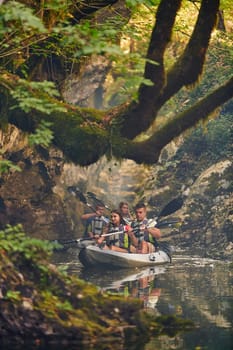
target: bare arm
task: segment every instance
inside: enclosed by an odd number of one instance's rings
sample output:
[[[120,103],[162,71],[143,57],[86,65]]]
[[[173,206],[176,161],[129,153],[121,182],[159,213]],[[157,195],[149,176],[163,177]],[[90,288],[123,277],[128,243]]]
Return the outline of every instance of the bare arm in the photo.
[[[136,247],[138,246],[139,242],[140,241],[136,238],[134,233],[133,230],[129,230],[127,233],[131,241],[131,244]]]
[[[97,216],[101,216],[102,215],[102,211],[98,210],[94,211],[96,212],[87,213],[82,215],[81,218],[81,219],[86,220],[93,217]]]
[[[103,243],[104,239],[105,241],[105,236],[102,236],[108,233],[109,233],[109,226],[107,226],[109,225],[105,226],[103,230],[103,235],[101,236],[99,238],[98,236],[97,243],[99,244]]]
[[[157,239],[161,238],[161,233],[160,229],[159,229],[155,227],[151,227],[153,228],[148,228],[146,229],[153,237]]]
[[[81,218],[81,219],[86,220],[90,219],[91,218],[96,216],[98,214],[95,212],[91,212],[93,213],[87,213],[82,215]]]

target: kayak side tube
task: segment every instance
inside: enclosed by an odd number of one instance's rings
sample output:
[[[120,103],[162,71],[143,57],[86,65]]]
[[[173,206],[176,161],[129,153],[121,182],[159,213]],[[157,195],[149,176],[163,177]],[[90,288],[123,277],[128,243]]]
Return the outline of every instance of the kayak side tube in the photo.
[[[86,267],[96,266],[97,267],[100,265],[106,265],[110,268],[119,268],[117,267],[126,268],[135,267],[152,266],[170,263],[171,262],[171,258],[167,253],[162,250],[159,250],[155,252],[147,254],[143,254],[125,253],[108,250],[104,250],[96,246],[91,245],[84,248],[80,250],[79,255],[79,259],[82,264]]]

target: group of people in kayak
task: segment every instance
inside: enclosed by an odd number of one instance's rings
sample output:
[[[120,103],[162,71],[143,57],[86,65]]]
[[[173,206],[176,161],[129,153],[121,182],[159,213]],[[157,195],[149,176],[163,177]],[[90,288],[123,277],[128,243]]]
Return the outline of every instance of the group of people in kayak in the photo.
[[[129,211],[129,207],[127,202],[120,202],[119,208],[111,210],[110,220],[104,216],[105,206],[97,205],[94,212],[83,214],[82,219],[86,221],[86,225],[85,236],[93,238],[100,247],[104,249],[109,249],[121,252],[138,253],[145,254],[154,252],[158,247],[157,239],[161,238],[161,233],[159,229],[153,226],[151,227],[147,218],[147,209],[145,203],[138,203],[135,207],[135,218],[133,218]]]

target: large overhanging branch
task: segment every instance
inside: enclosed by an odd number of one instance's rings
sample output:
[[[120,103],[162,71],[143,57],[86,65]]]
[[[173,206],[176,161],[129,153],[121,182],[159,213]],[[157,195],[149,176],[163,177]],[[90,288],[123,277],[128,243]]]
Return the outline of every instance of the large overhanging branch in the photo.
[[[141,142],[126,140],[122,143],[124,147],[119,147],[119,145],[113,146],[113,154],[118,157],[120,156],[124,158],[131,159],[138,163],[153,164],[157,162],[161,151],[168,143],[188,129],[196,125],[201,120],[205,119],[215,110],[233,97],[233,76],[227,83],[221,86],[204,98],[198,102],[192,107],[174,117],[154,133],[150,138],[145,141]],[[119,149],[121,150],[123,154],[119,154]]]
[[[153,82],[153,86],[147,86],[143,83],[139,90],[139,101],[137,104],[133,103],[124,117],[124,120],[122,124],[122,135],[131,139],[143,131],[147,130],[154,120],[156,112],[158,111],[156,104],[157,99],[166,84],[166,75],[164,67],[164,53],[169,42],[170,42],[172,31],[176,16],[181,4],[182,0],[162,0],[158,8],[156,15],[156,20],[154,28],[152,32],[150,43],[148,49],[147,56],[148,62],[146,63],[144,77],[151,80]]]
[[[169,98],[179,91],[182,87],[196,82],[202,71],[207,50],[212,32],[216,23],[217,15],[219,7],[219,0],[202,0],[196,24],[191,37],[183,53],[169,72],[167,76],[164,70],[163,59],[164,53],[170,38],[175,18],[180,6],[180,1],[162,0],[158,9],[156,24],[152,34],[152,37],[148,51],[147,57],[159,63],[158,67],[148,62],[145,69],[145,77],[148,78],[151,76],[154,86],[141,86],[139,93],[139,102],[131,107],[125,116],[122,126],[122,134],[127,138],[132,139],[140,133],[146,131],[151,125],[155,119],[158,111]]]
[[[1,114],[5,111],[8,115],[9,121],[21,129],[28,131],[32,131],[39,121],[43,119],[53,122],[52,129],[54,133],[54,144],[59,147],[67,158],[80,165],[88,165],[94,163],[102,156],[108,153],[116,157],[131,159],[139,163],[152,164],[157,162],[161,151],[168,143],[188,129],[196,125],[198,121],[206,118],[217,108],[233,97],[233,77],[224,85],[218,88],[193,106],[193,107],[174,117],[152,135],[149,139],[143,142],[139,142],[123,139],[119,133],[115,134],[108,131],[108,126],[103,124],[104,116],[104,112],[72,106],[66,105],[58,101],[55,103],[60,103],[67,108],[66,112],[54,113],[47,116],[37,111],[26,113],[18,108],[13,110],[11,109],[12,103],[7,97],[7,91],[13,88],[16,83],[14,76],[7,75],[1,77],[1,92],[4,91],[5,95],[1,94],[1,99],[5,98],[2,107]],[[126,105],[111,111],[114,115],[124,114],[124,110],[128,107]],[[96,114],[99,113],[99,118]]]
[[[145,77],[151,77],[156,85],[152,87],[141,87],[139,95],[139,103],[131,103],[119,106],[106,112],[70,106],[59,100],[54,99],[54,104],[61,105],[67,108],[67,112],[57,112],[47,115],[34,110],[27,114],[21,108],[11,109],[16,103],[12,103],[9,91],[14,90],[18,82],[18,77],[12,74],[0,72],[0,115],[7,115],[9,121],[23,130],[32,132],[42,118],[53,122],[54,144],[60,148],[68,159],[80,165],[88,165],[93,163],[106,153],[121,158],[128,158],[140,163],[152,164],[156,162],[163,147],[186,130],[194,125],[200,120],[204,119],[217,108],[230,99],[233,95],[233,78],[217,89],[188,110],[174,117],[158,129],[150,138],[143,142],[130,141],[132,137],[136,136],[142,131],[147,129],[154,119],[158,110],[167,99],[173,88],[173,94],[182,86],[190,83],[190,78],[184,78],[190,73],[195,72],[192,78],[196,75],[196,80],[201,71],[212,30],[215,22],[218,0],[207,1],[203,0],[197,23],[190,41],[183,54],[178,60],[177,66],[173,67],[173,75],[169,72],[166,83],[163,57],[170,37],[176,14],[179,8],[181,0],[161,0],[156,23],[148,51],[148,58],[161,64],[157,66],[148,62],[145,69]],[[193,65],[197,59],[199,65],[194,69]],[[116,128],[114,133],[114,121],[116,121]],[[170,4],[169,9],[164,6]],[[158,76],[161,82],[156,81]],[[117,124],[123,120],[123,124]]]
[[[183,53],[174,65],[167,75],[167,84],[159,101],[158,108],[159,108],[183,87],[195,83],[198,79],[202,72],[206,55],[212,32],[215,27],[219,8],[219,0],[202,0],[197,21],[191,37]]]

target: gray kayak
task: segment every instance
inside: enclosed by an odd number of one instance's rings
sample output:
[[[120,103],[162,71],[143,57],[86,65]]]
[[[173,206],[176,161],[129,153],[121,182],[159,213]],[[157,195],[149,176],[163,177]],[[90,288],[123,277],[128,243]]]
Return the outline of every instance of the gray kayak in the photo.
[[[110,250],[106,250],[102,249],[97,246],[93,245],[89,245],[81,249],[79,253],[79,259],[82,264],[86,267],[104,265],[110,268],[118,268],[116,267],[124,268],[128,268],[148,266],[152,266],[166,264],[171,262],[171,258],[168,253],[162,250],[159,250],[153,253],[145,254],[123,253]]]

